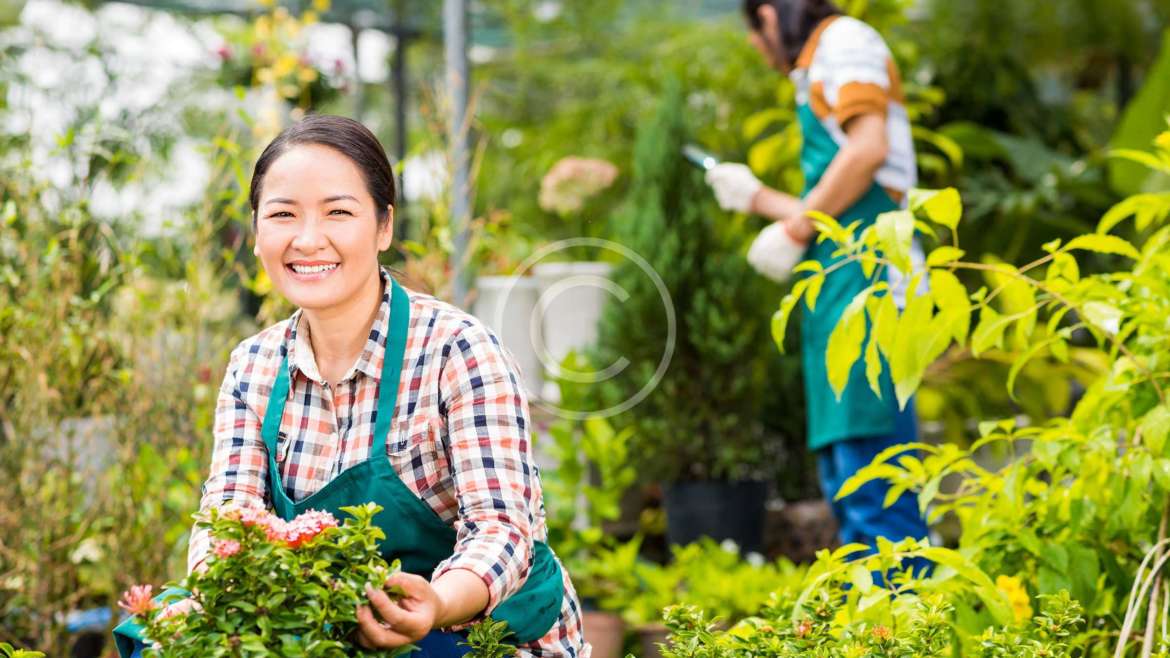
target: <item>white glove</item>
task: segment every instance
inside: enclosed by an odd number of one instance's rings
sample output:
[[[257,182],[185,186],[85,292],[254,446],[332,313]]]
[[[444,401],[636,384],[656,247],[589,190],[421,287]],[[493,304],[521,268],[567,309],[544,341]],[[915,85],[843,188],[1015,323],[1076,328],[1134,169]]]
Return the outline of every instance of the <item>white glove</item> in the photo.
[[[788,279],[793,269],[803,260],[807,245],[795,241],[788,233],[783,222],[774,222],[760,232],[749,248],[747,259],[750,265],[765,277],[781,283]]]
[[[721,209],[749,213],[753,198],[763,185],[755,176],[747,165],[736,163],[720,163],[708,170],[705,176],[706,182],[712,187],[718,203]]]

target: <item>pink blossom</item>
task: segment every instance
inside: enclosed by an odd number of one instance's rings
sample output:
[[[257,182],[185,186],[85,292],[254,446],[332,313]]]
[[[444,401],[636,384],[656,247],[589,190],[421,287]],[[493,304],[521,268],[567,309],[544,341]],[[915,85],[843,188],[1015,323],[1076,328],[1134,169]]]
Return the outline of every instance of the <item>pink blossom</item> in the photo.
[[[541,208],[547,211],[565,215],[581,210],[586,200],[612,185],[618,174],[618,168],[605,160],[575,157],[564,157],[556,163],[542,179],[538,202]]]
[[[226,44],[222,44],[215,51],[217,55],[221,60],[225,61],[231,59],[233,55],[232,49]]]
[[[292,548],[296,548],[315,537],[327,529],[337,527],[338,523],[335,517],[326,512],[310,510],[299,515],[291,521],[285,524],[283,540]]]
[[[180,600],[165,607],[159,615],[158,619],[163,620],[197,611],[202,611],[201,606],[193,599],[188,598]]]
[[[241,546],[239,542],[234,540],[224,540],[215,543],[213,551],[218,558],[223,559],[233,556],[240,552]]]
[[[123,594],[122,599],[117,603],[121,608],[131,615],[144,615],[155,608],[155,604],[152,598],[152,587],[150,584],[133,586]]]

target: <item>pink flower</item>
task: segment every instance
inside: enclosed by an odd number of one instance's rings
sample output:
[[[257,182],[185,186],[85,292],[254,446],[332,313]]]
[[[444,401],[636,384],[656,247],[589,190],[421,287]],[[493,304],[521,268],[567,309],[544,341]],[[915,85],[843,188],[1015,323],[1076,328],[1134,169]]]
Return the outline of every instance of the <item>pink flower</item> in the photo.
[[[141,616],[149,612],[155,608],[155,604],[152,598],[152,587],[150,584],[133,586],[123,594],[123,596],[118,605],[129,614]]]
[[[542,179],[538,202],[541,208],[547,211],[565,215],[581,210],[587,200],[612,185],[617,178],[618,170],[616,166],[604,160],[570,156],[563,158],[556,163]]]
[[[231,59],[233,55],[232,49],[226,44],[224,44],[218,47],[215,52],[220,59],[224,61]]]
[[[230,557],[240,552],[241,546],[239,542],[234,540],[224,540],[222,541],[216,542],[213,549],[215,554],[218,558],[223,559]]]
[[[201,606],[193,599],[188,598],[180,600],[167,606],[159,615],[158,619],[163,620],[197,611],[202,611]]]
[[[296,548],[315,537],[327,529],[337,527],[338,523],[335,517],[326,512],[310,510],[299,515],[291,521],[285,524],[283,535],[283,541],[291,547]]]

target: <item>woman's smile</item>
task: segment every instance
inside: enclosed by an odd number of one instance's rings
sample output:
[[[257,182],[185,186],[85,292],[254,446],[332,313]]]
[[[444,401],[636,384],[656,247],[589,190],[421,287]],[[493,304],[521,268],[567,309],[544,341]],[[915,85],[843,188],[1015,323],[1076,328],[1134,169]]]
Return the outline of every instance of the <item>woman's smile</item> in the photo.
[[[341,264],[337,262],[296,260],[285,264],[286,270],[294,280],[305,282],[319,281],[328,278],[340,268]]]

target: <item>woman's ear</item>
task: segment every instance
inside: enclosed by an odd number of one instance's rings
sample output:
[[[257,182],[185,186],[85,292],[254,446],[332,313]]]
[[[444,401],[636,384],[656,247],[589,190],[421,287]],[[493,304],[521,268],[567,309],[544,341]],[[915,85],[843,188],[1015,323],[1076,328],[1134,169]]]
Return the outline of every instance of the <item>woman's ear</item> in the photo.
[[[389,249],[393,242],[395,217],[393,205],[388,205],[386,210],[387,214],[386,220],[379,226],[378,230],[377,243],[379,252],[385,251]]]

